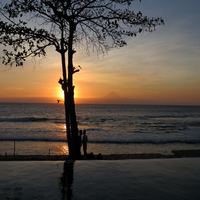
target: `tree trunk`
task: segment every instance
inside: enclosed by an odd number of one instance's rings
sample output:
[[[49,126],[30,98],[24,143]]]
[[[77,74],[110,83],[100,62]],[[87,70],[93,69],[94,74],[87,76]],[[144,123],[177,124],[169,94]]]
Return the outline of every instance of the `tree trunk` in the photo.
[[[63,41],[63,39],[61,39],[61,59],[62,65],[63,79],[62,88],[64,92],[64,101],[65,113],[66,129],[66,133],[68,145],[69,156],[70,155],[71,157],[72,153],[72,149],[71,132],[70,126],[69,111],[69,106],[68,95],[67,80],[66,69],[65,52]]]
[[[64,43],[64,36],[63,31],[62,29],[61,36],[61,49],[60,49],[62,65],[63,76],[63,80],[61,80],[62,88],[64,91],[64,103],[65,109],[66,129],[67,140],[68,142],[69,156],[73,159],[81,158],[79,157],[81,156],[80,149],[80,142],[78,132],[78,126],[76,116],[75,105],[74,96],[73,75],[74,71],[73,62],[73,53],[74,55],[73,46],[73,35],[75,30],[73,25],[71,26],[70,26],[68,42],[68,66],[67,70],[68,74],[66,72],[66,61],[65,54],[66,51]]]
[[[74,51],[73,50],[73,36],[75,29],[74,25],[72,24],[69,31],[68,46],[67,50],[68,52],[68,67],[66,72],[66,60],[65,56],[66,52],[66,48],[64,44],[64,33],[62,29],[61,34],[61,41],[60,45],[61,49],[60,49],[62,65],[63,79],[61,82],[62,88],[64,92],[64,101],[65,109],[66,129],[67,140],[68,142],[69,155],[73,160],[80,158],[81,155],[80,150],[80,141],[78,133],[78,125],[76,117],[76,112],[75,108],[74,95],[73,74],[74,73],[73,58]]]
[[[80,157],[80,148],[78,132],[78,126],[76,116],[75,104],[74,97],[74,92],[73,77],[74,70],[73,61],[73,53],[74,55],[73,46],[73,39],[74,29],[73,25],[71,26],[70,27],[70,31],[68,43],[68,92],[69,110],[69,118],[71,131],[72,145],[72,157],[75,158],[75,159]]]

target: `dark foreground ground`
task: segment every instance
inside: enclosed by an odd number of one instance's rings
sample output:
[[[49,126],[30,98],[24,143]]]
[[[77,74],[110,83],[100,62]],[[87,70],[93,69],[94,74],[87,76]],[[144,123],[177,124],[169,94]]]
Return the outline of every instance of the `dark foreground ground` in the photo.
[[[85,160],[80,160],[75,162],[71,161],[23,161],[0,161],[0,200],[82,200],[200,200],[200,158],[184,158],[164,159],[160,158],[158,159],[141,159],[119,160],[95,160],[91,161]]]
[[[100,155],[102,154],[96,155],[90,154],[86,157],[83,157],[79,160],[116,160],[135,159],[146,159],[165,158],[191,158],[200,157],[200,150],[195,150],[197,149],[193,150],[174,150],[171,152],[173,153],[168,155],[156,153],[152,154],[120,154]],[[0,161],[62,161],[67,159],[67,156],[65,155],[4,155],[0,155]]]

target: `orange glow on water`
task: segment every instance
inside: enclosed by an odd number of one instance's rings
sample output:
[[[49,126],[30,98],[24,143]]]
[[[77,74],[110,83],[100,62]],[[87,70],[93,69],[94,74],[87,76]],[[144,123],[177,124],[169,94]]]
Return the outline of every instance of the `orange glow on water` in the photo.
[[[63,124],[63,130],[66,131],[66,124]]]
[[[61,152],[60,153],[64,155],[68,155],[69,154],[68,147],[66,144],[63,144],[61,148]]]

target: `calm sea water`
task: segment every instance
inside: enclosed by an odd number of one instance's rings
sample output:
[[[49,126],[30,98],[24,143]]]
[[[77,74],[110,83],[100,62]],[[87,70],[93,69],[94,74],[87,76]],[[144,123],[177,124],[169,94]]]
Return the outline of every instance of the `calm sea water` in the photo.
[[[196,148],[200,147],[200,107],[196,106],[148,106],[126,105],[77,105],[77,115],[80,129],[86,129],[88,134],[89,142],[92,151],[111,153],[119,152],[128,153],[147,148],[147,147],[163,149],[166,145],[175,147],[188,145],[189,148]],[[12,148],[12,140],[18,141],[18,153],[40,153],[49,149],[57,153],[63,153],[67,152],[66,141],[64,110],[63,104],[6,104],[0,103],[0,153],[10,152]],[[44,147],[46,150],[40,150]]]

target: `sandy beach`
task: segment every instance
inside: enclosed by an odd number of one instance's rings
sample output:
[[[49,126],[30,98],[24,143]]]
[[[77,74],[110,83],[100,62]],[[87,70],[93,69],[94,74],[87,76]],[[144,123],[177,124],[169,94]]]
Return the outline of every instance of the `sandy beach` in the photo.
[[[34,161],[22,161],[0,162],[0,169],[1,173],[0,180],[0,200],[12,199],[29,200],[37,199],[62,200],[60,199],[88,200],[92,199],[99,200],[101,199],[118,200],[124,199],[129,200],[147,200],[145,199],[154,200],[158,199],[171,200],[198,200],[200,196],[199,186],[200,188],[200,158],[180,158],[178,159],[150,159],[146,160],[142,159],[128,160],[116,160],[88,161],[84,160],[73,163],[65,163],[62,161],[46,161],[42,162]]]

